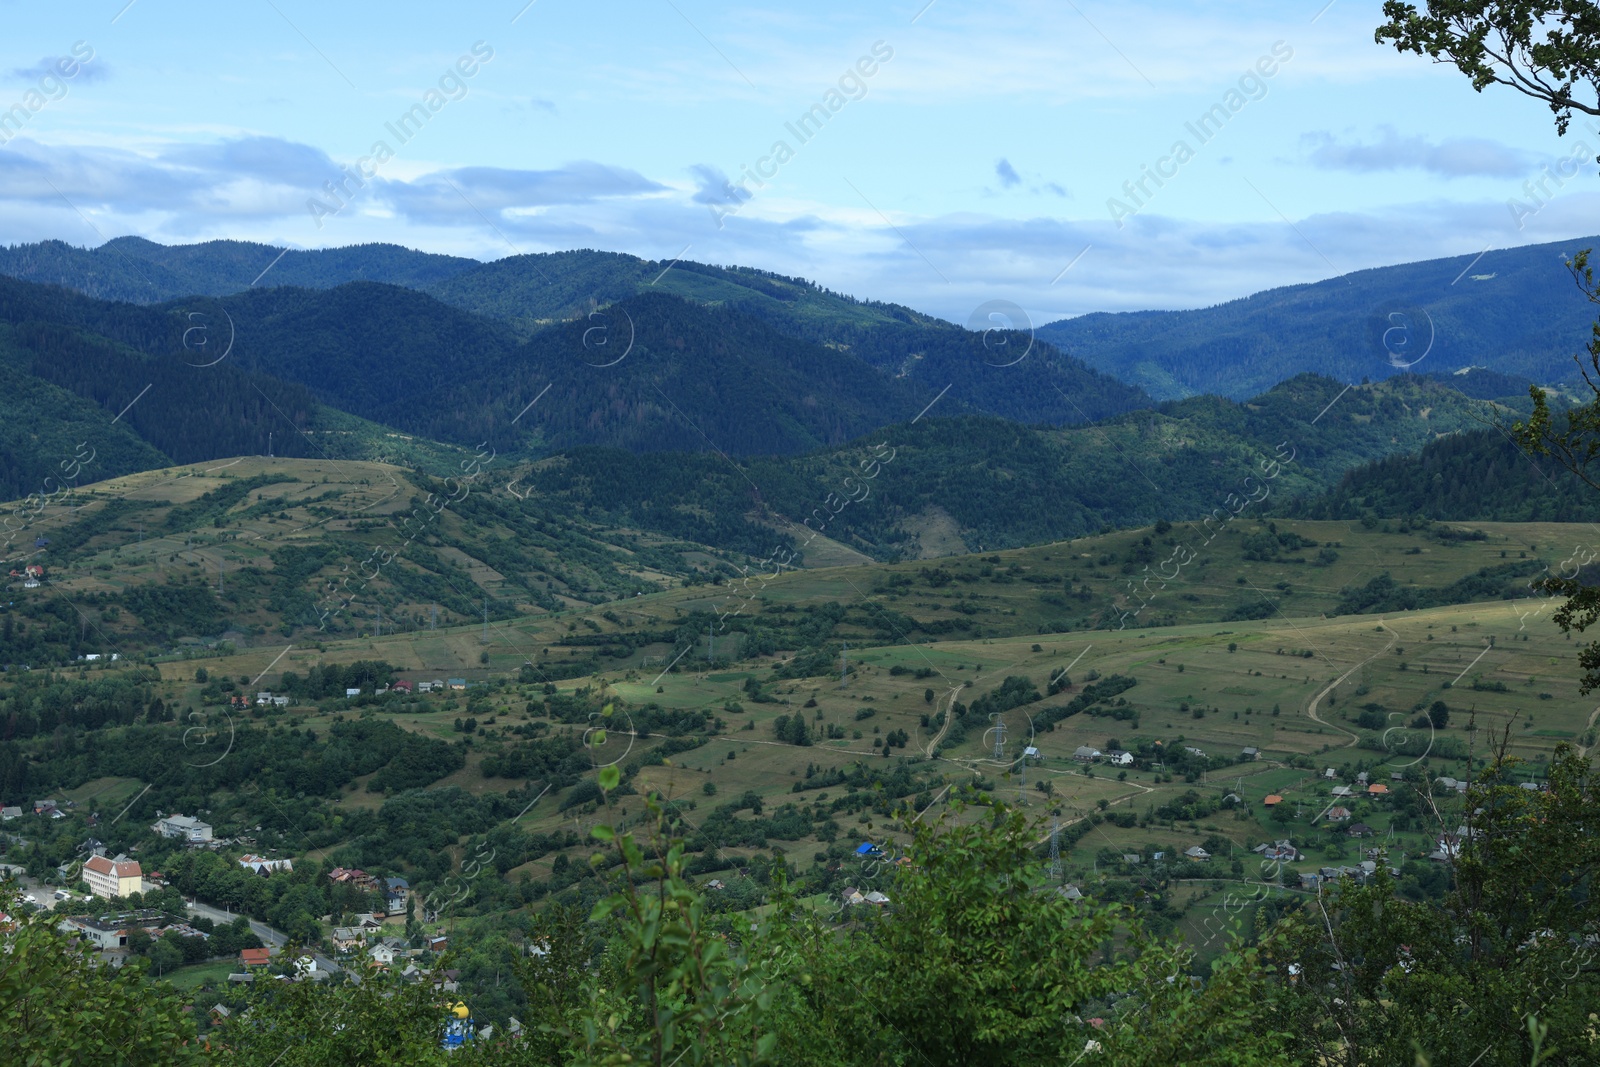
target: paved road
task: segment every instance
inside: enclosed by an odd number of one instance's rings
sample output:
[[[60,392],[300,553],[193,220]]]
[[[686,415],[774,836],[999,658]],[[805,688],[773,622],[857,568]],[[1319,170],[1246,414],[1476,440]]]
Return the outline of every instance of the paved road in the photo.
[[[190,915],[208,918],[217,923],[231,923],[239,917],[238,913],[212,907],[197,900],[186,901]],[[288,935],[256,920],[248,919],[249,927],[264,944],[276,948],[282,948],[289,940]],[[318,952],[311,955],[316,960],[318,967],[336,974],[341,968],[330,959]]]

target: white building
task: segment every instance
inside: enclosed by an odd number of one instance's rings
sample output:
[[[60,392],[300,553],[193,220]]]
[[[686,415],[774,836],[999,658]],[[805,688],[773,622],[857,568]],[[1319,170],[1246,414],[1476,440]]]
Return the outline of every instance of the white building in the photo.
[[[208,842],[213,840],[213,827],[197,818],[178,814],[161,818],[151,828],[163,837],[179,839],[194,843],[199,842]]]
[[[93,895],[107,899],[115,897],[126,897],[143,890],[142,870],[138,862],[121,859],[113,860],[103,856],[92,856],[83,866],[82,878],[88,884]]]

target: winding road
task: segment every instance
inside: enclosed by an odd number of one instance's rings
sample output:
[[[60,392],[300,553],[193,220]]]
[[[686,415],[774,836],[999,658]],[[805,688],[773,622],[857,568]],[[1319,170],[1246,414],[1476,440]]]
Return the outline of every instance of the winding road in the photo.
[[[1322,699],[1330,694],[1349,677],[1368,663],[1390,650],[1398,639],[1398,634],[1380,620],[1378,627],[1390,633],[1390,640],[1382,649],[1353,666],[1315,695],[1307,706],[1306,713],[1311,720],[1349,735],[1349,741],[1345,747],[1354,747],[1360,741],[1360,735],[1343,727],[1328,722],[1318,716],[1317,709]]]

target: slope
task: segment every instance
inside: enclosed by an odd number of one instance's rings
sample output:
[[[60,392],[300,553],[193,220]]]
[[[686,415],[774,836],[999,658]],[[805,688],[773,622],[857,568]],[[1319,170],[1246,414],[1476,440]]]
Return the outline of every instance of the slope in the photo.
[[[1092,366],[1164,399],[1212,392],[1243,399],[1299,372],[1315,372],[1347,382],[1390,376],[1406,369],[1451,371],[1471,364],[1543,382],[1574,378],[1571,356],[1582,344],[1594,315],[1563,267],[1563,258],[1600,242],[1600,238],[1577,238],[1560,242],[1492,251],[1478,259],[1462,256],[1366,270],[1312,284],[1278,288],[1206,309],[1087,315],[1039,327],[1039,335]]]

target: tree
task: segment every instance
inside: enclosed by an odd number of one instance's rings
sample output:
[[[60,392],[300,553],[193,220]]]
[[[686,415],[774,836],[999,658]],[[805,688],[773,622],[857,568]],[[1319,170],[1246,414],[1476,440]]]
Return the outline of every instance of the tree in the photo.
[[[50,915],[17,908],[15,894],[0,895],[0,910],[13,917],[17,928],[7,933],[5,951],[0,953],[0,1034],[5,1034],[5,1062],[32,1064],[118,1063],[138,1067],[163,1067],[198,1062],[192,1023],[185,1019],[180,995],[146,981],[143,966],[106,967],[98,964],[91,946],[74,944],[55,930]]]
[[[1428,715],[1428,721],[1434,729],[1442,729],[1446,727],[1449,719],[1449,707],[1441,700],[1435,700],[1430,707]]]
[[[1271,991],[1262,985],[1253,951],[1225,952],[1202,987],[1172,978],[1189,974],[1191,955],[1178,941],[1154,938],[1120,905],[1067,901],[1050,886],[1045,862],[1037,855],[1038,830],[1019,812],[979,795],[921,821],[908,810],[898,820],[917,862],[898,869],[889,887],[890,911],[851,912],[846,931],[806,910],[782,888],[755,950],[768,955],[775,972],[773,1020],[790,1061],[855,1067],[881,1063],[1002,1067],[1078,1061],[1122,1067],[1175,1063],[1237,1067],[1282,1063],[1282,1039],[1269,1022]],[[1088,1025],[1084,1016],[1103,1016],[1103,1027]]]
[[[151,944],[148,955],[153,972],[158,976],[166,973],[184,962],[184,956],[183,951],[164,939],[158,939]]]
[[[1559,133],[1566,133],[1573,111],[1600,116],[1600,8],[1581,0],[1426,0],[1427,14],[1420,14],[1416,5],[1400,0],[1386,0],[1383,13],[1389,21],[1375,31],[1377,42],[1392,41],[1398,51],[1431,56],[1436,62],[1452,64],[1469,77],[1477,92],[1492,84],[1507,86],[1550,106]]]

